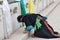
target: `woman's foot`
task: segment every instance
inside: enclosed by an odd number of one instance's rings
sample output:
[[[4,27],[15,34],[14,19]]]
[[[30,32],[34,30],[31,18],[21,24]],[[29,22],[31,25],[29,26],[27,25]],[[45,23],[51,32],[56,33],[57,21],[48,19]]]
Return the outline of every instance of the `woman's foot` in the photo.
[[[33,38],[36,38],[34,37],[36,36],[32,35]]]
[[[55,36],[58,36],[56,37],[60,38],[60,34],[55,34]]]

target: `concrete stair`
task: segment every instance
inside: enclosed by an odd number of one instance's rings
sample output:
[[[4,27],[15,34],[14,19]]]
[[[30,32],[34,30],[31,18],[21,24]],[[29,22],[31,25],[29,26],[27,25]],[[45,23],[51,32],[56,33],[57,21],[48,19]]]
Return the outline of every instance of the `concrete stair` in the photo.
[[[37,38],[31,38],[31,37],[28,39],[26,40],[60,40],[60,38],[53,39],[49,39]]]
[[[6,40],[26,40],[28,38],[28,34],[27,33],[23,33],[24,31],[24,27],[21,28],[17,29],[19,30],[15,30],[17,31],[13,33],[9,38],[5,39]]]

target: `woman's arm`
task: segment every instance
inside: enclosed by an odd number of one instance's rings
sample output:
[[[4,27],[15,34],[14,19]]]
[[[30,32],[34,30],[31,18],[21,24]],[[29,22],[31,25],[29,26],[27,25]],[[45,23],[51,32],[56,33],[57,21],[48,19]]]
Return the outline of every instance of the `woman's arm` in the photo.
[[[36,15],[39,16],[45,19],[47,19],[47,17],[45,16],[43,16],[39,14]]]

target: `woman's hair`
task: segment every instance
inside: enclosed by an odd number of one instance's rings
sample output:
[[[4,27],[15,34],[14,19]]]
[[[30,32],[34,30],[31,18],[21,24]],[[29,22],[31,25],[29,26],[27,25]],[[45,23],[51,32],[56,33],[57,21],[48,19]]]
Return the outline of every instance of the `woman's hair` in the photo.
[[[20,15],[17,17],[17,21],[20,22],[22,21],[20,21],[23,16],[24,15]]]

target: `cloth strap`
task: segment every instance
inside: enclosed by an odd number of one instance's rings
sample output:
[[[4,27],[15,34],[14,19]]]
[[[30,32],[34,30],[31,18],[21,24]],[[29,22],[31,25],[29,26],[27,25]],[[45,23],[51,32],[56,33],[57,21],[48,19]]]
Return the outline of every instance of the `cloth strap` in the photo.
[[[42,18],[42,20],[48,29],[51,33],[53,36],[54,34],[53,30],[49,27],[47,22],[45,21],[47,20],[43,20]]]

